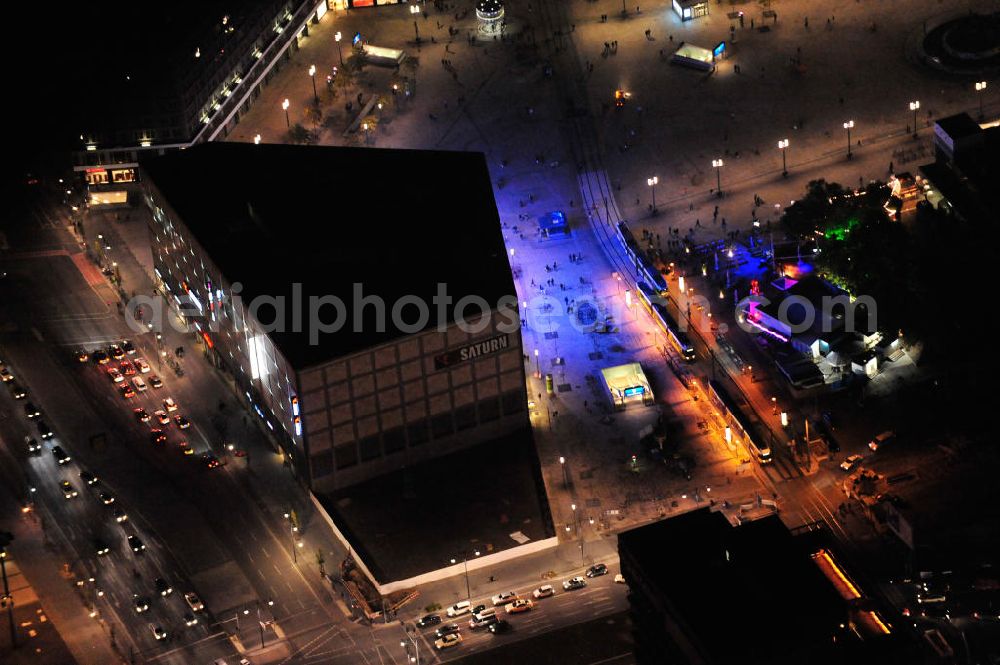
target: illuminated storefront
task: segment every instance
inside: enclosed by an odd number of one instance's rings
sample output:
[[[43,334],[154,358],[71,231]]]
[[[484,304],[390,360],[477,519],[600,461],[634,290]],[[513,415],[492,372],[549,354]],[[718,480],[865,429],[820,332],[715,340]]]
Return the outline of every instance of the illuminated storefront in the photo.
[[[405,0],[346,0],[346,4],[348,8],[357,8],[378,6],[389,5],[402,4]]]
[[[695,18],[709,15],[709,3],[704,0],[672,0],[672,6],[676,14],[684,21],[690,20]]]

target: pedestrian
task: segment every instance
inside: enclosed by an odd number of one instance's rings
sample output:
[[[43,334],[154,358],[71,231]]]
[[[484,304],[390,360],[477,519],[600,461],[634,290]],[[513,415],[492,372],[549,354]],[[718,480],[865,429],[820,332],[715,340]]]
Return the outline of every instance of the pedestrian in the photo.
[[[673,41],[673,37],[672,34],[670,35],[669,36],[669,41],[672,45]]]
[[[754,20],[755,19],[751,18],[751,24],[750,22],[751,29],[754,29]]]
[[[805,17],[804,20],[804,28],[807,29],[808,29],[809,25],[809,22],[808,17]]]
[[[894,174],[894,165],[893,161],[890,161],[889,166],[889,172],[890,174]]]

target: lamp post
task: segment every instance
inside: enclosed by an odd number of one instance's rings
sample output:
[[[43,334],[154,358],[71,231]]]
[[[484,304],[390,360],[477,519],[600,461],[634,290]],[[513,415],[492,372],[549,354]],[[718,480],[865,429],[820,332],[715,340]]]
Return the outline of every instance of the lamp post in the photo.
[[[855,122],[851,120],[843,123],[843,127],[846,131],[847,139],[847,158],[852,159],[853,155],[851,149],[851,130],[854,126]]]
[[[342,33],[339,31],[335,33],[334,37],[337,44],[339,58],[341,66],[345,65],[344,64],[341,47]]]
[[[721,159],[712,159],[712,166],[716,169],[717,177],[717,196],[721,197],[723,193],[721,189],[721,169],[724,164],[723,160]]]
[[[783,167],[783,177],[787,177],[788,173],[787,168],[786,154],[786,150],[789,145],[789,139],[783,139],[778,141],[778,149],[781,151]]]
[[[658,183],[658,176],[654,176],[647,179],[647,185],[650,189],[651,193],[652,205],[652,211],[655,215],[657,208],[655,198],[655,187]]]
[[[420,662],[419,649],[419,643],[410,632],[408,626],[404,628],[404,633],[407,640],[401,641],[400,644],[404,649],[407,655],[408,662],[419,664]],[[414,653],[413,657],[409,655],[409,650],[407,645],[407,641],[413,645]]]
[[[286,127],[290,130],[290,120],[288,110],[291,102],[287,98],[282,101],[282,109],[284,110],[286,118]]]
[[[259,145],[261,141],[261,136],[260,134],[256,134],[253,139],[255,145]]]
[[[6,570],[6,560],[7,554],[6,547],[13,541],[13,535],[8,532],[0,532],[0,572],[2,572],[3,590],[2,600],[7,610],[11,644],[12,650],[16,645],[16,633],[13,615],[13,608],[14,602],[9,590],[8,580]]]
[[[284,517],[289,520],[290,530],[290,534],[292,541],[292,545],[293,563],[297,564],[297,549],[303,547],[303,543],[296,535],[299,531],[297,516],[295,512],[291,511],[292,512],[284,513]]]
[[[262,620],[260,612],[260,601],[257,601],[257,608],[256,606],[257,613],[258,623],[260,630],[261,645],[261,649],[263,649],[265,645],[265,639],[264,630],[265,622]],[[270,599],[266,602],[269,607],[274,607],[274,601]],[[273,613],[271,618],[268,623],[273,622]]]
[[[913,138],[918,138],[917,125],[917,112],[920,107],[920,101],[911,101],[909,104],[909,108],[913,113]]]
[[[317,69],[315,65],[311,65],[308,71],[310,78],[311,76],[313,91],[314,89],[314,101],[318,106],[319,102],[318,93],[316,87],[315,77]]]
[[[975,83],[975,90],[977,91],[979,98],[979,118],[981,121],[984,117],[983,104],[983,94],[987,86],[987,81],[980,81]]]
[[[577,510],[577,506],[574,502],[571,506],[574,516],[576,526],[577,538],[578,536],[581,555],[581,563],[583,567],[587,566],[584,551],[584,538],[581,530],[580,515]]]
[[[421,39],[419,35],[418,23],[415,17],[414,19],[415,41],[418,45],[421,43]],[[419,5],[413,4],[415,5],[410,5],[409,12],[414,16],[419,15],[421,11]]]
[[[535,374],[536,378],[541,378],[540,366],[539,353],[539,349],[534,349],[534,355],[536,363],[536,370]]]
[[[468,569],[467,560],[468,562],[467,551],[463,555],[463,560],[465,580],[467,589],[467,600],[471,603],[471,588],[468,573]],[[474,554],[476,557],[480,556],[480,551],[476,550],[475,549]],[[453,565],[457,563],[456,558],[449,559]]]
[[[562,469],[564,480],[564,487],[568,489],[569,483],[568,471],[566,465],[566,460],[564,456],[560,456],[559,461]]]

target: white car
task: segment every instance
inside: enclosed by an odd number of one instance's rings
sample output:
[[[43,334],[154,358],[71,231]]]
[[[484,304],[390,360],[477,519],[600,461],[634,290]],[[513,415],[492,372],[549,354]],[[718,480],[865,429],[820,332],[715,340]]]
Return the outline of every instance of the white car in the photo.
[[[177,411],[178,405],[172,397],[168,397],[163,400],[163,406],[167,412],[172,412]]]
[[[863,459],[861,455],[857,454],[853,454],[848,457],[839,465],[841,469],[845,472],[849,472],[853,470],[856,466],[860,464]]]
[[[124,377],[118,369],[114,367],[111,367],[107,370],[109,375],[115,383],[119,383],[124,381]]]
[[[148,363],[144,359],[138,358],[133,361],[140,373],[150,373],[151,369]]]
[[[552,585],[543,585],[533,591],[533,597],[537,599],[549,597],[554,595],[555,591]]]
[[[576,576],[567,580],[562,583],[564,590],[573,590],[583,588],[586,586],[586,579],[580,576]]]
[[[137,392],[142,392],[146,391],[148,387],[144,380],[141,377],[137,376],[132,378],[132,383],[134,387]]]
[[[184,598],[187,603],[192,610],[196,612],[204,610],[204,606],[202,602],[195,592],[188,592],[184,594]]]
[[[452,634],[446,635],[436,640],[434,643],[435,648],[439,650],[456,646],[462,641],[462,636],[456,632]]]
[[[156,640],[164,640],[167,636],[166,631],[161,627],[154,624],[149,624],[149,628]]]
[[[518,599],[518,595],[513,591],[509,591],[507,592],[503,592],[492,597],[492,602],[494,606],[504,605]]]
[[[455,617],[463,615],[471,611],[471,605],[469,601],[462,601],[448,608],[446,613],[448,617]]]

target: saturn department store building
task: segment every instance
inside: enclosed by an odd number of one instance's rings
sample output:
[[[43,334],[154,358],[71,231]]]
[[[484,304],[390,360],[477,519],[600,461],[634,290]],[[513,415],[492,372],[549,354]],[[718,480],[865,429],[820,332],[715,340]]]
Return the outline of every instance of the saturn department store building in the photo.
[[[209,143],[150,159],[142,164],[142,187],[152,215],[150,234],[156,275],[169,302],[194,325],[207,355],[230,376],[249,406],[273,433],[299,475],[315,492],[335,491],[412,464],[495,439],[528,426],[526,383],[516,296],[485,161],[482,154],[300,146]],[[334,333],[308,325],[313,298],[344,301],[347,325]],[[456,302],[463,298],[482,298],[490,307],[483,316],[474,305],[464,309],[474,333],[455,324]],[[414,297],[430,304],[431,321],[421,327]],[[378,306],[361,299],[374,296],[384,300],[387,325],[380,330]],[[335,305],[317,307],[326,324],[338,317]],[[439,285],[445,285],[453,303],[438,306]],[[405,325],[393,325],[394,303]],[[435,326],[439,312],[445,325]]]

